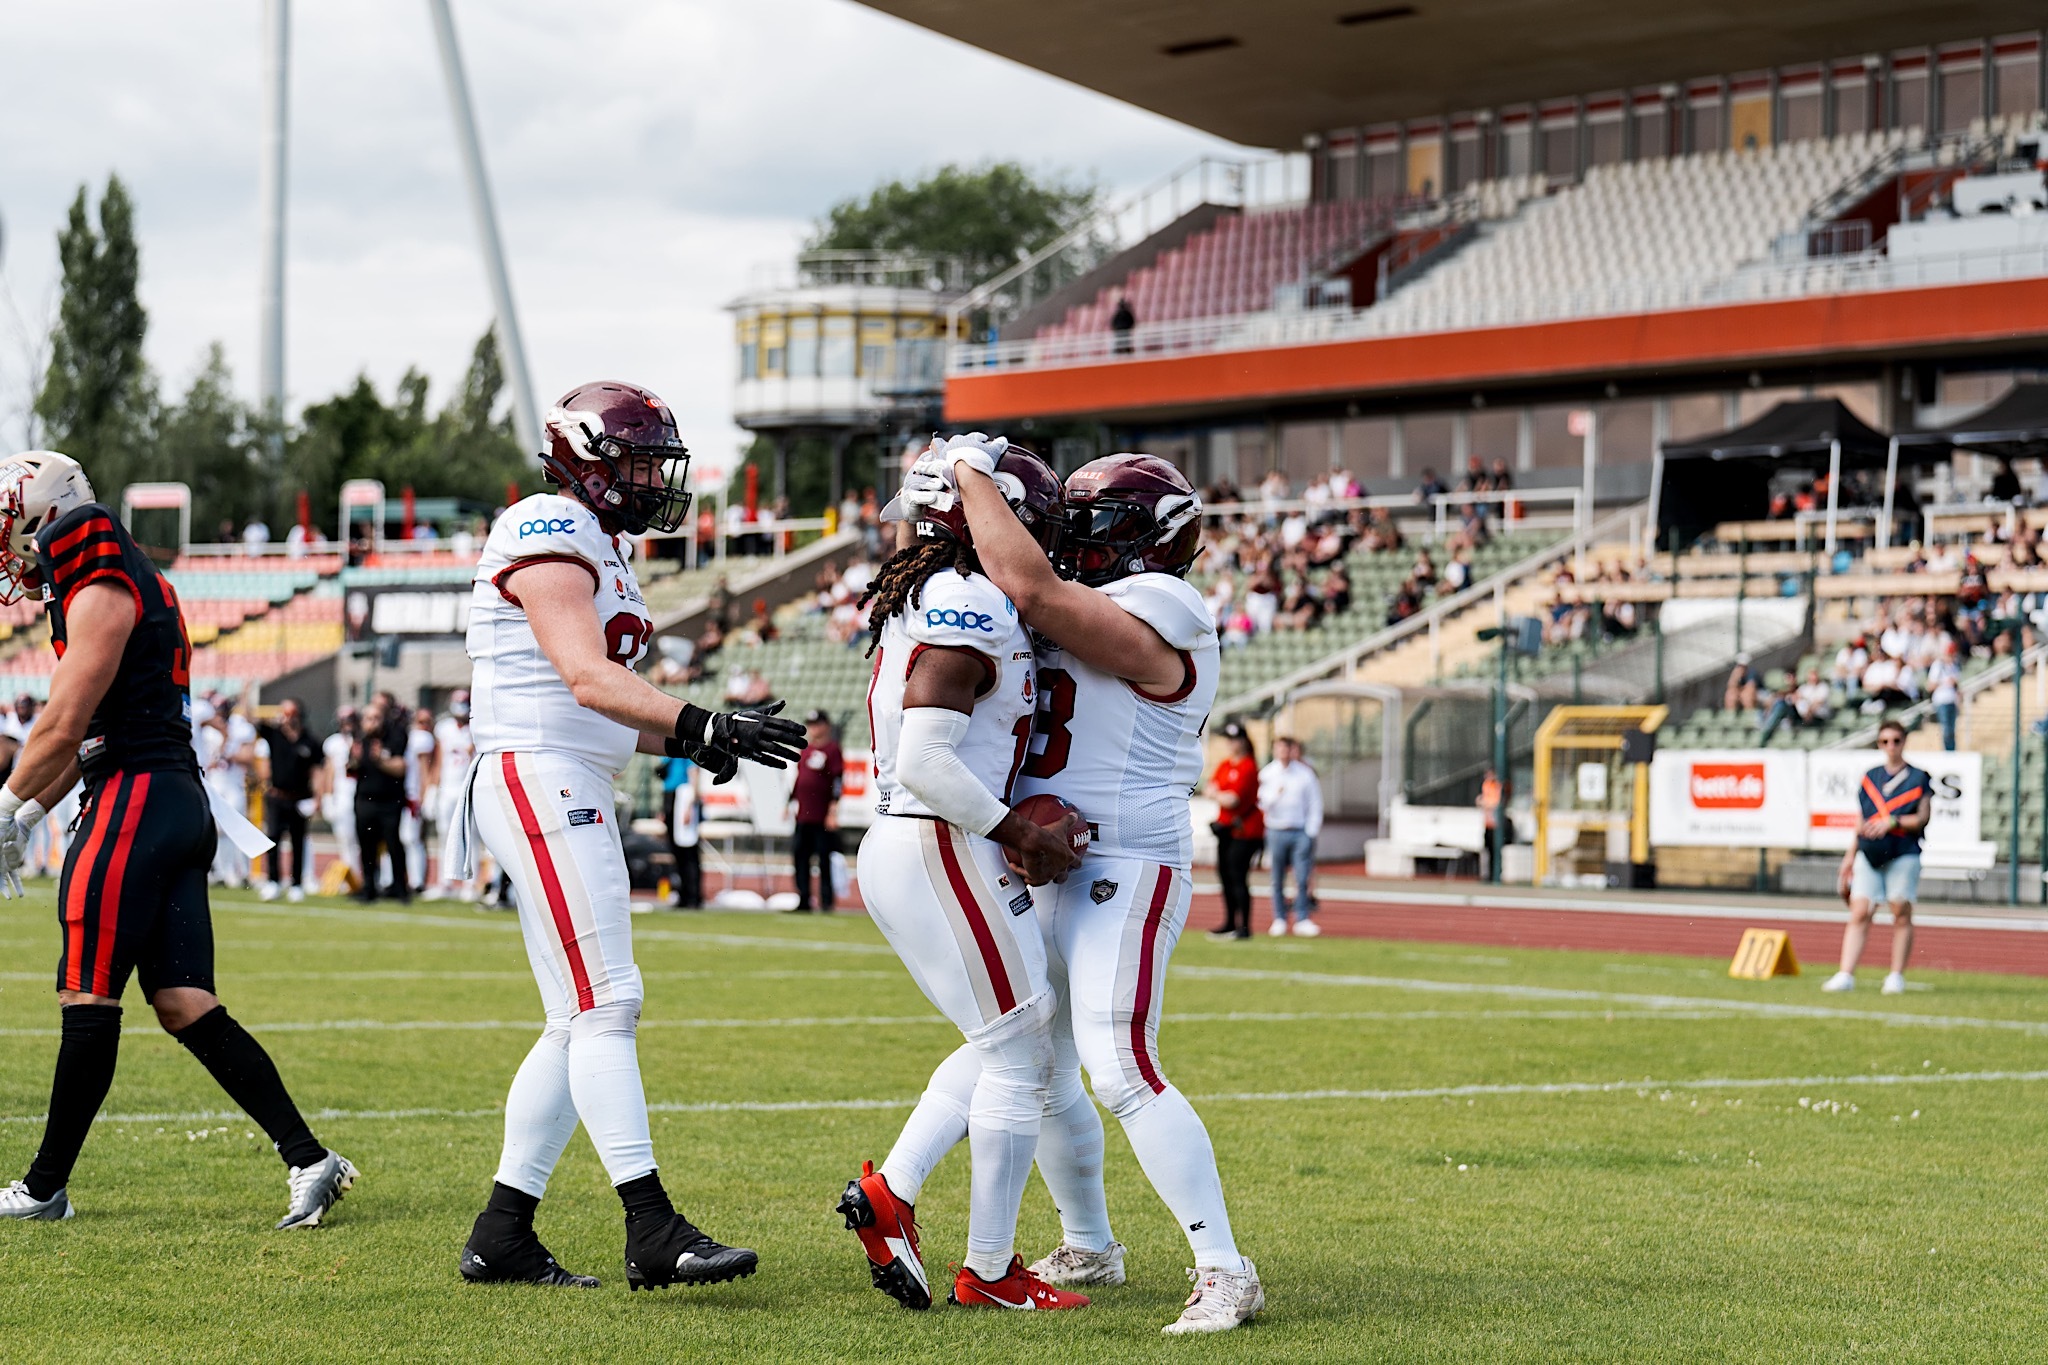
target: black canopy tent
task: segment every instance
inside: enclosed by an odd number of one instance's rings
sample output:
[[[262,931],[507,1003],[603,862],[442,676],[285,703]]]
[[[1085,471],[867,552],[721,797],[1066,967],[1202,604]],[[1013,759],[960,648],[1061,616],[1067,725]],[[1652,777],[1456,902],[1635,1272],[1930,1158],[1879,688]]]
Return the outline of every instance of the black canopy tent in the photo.
[[[1957,449],[1987,455],[2007,461],[2025,458],[2048,460],[2048,383],[2020,383],[1985,408],[1943,426],[1899,433],[1892,438],[1893,456],[1887,467],[1885,522],[1889,529],[1899,450],[1913,448],[1923,459],[1945,457]]]
[[[1841,471],[1885,468],[1892,453],[1888,438],[1864,423],[1837,399],[1786,400],[1745,425],[1710,436],[1663,443],[1656,456],[1652,478],[1652,515],[1662,539],[1667,530],[1696,531],[1727,521],[1763,519],[1769,512],[1769,478],[1782,467],[1828,470],[1827,549],[1833,551]]]

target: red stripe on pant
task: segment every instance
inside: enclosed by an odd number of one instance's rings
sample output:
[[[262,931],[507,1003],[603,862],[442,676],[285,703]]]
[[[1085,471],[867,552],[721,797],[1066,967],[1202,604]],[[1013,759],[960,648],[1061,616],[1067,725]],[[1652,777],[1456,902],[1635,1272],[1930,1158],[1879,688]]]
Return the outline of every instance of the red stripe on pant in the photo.
[[[1158,932],[1172,883],[1171,869],[1161,866],[1143,926],[1131,1030],[1131,1045],[1135,1063],[1142,1078],[1155,1093],[1162,1093],[1166,1087],[1150,1054],[1147,1030],[1153,986]]]
[[[938,821],[935,825],[941,860],[957,904],[967,921],[990,979],[999,1013],[1006,1014],[1015,1008],[1017,1001],[1005,962],[977,898],[961,864],[951,825]]]
[[[552,920],[564,949],[580,1010],[589,1010],[595,1007],[594,996],[561,883],[534,809],[516,769],[515,754],[506,752],[501,755],[501,769],[534,857]]]
[[[96,993],[88,983],[84,963],[84,934],[87,894],[110,814],[122,786],[129,778],[124,774],[101,786],[93,800],[92,819],[77,858],[71,865],[72,876],[64,891],[63,917],[67,930],[64,990]],[[107,906],[102,902],[100,936],[111,942],[119,909]]]
[[[102,885],[102,930],[96,945],[93,993],[101,995],[113,995],[111,967],[118,927],[118,917],[126,866],[131,854],[135,833],[145,809],[151,776],[145,772],[127,778],[127,801]]]

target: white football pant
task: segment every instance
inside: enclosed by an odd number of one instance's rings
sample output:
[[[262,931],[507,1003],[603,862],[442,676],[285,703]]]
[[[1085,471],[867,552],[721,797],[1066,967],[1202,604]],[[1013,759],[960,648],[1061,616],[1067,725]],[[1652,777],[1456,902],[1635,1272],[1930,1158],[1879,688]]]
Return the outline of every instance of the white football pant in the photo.
[[[616,824],[610,776],[575,758],[545,752],[491,754],[479,769],[474,789],[475,823],[485,846],[510,878],[523,935],[544,1007],[546,1027],[514,1079],[507,1101],[505,1146],[496,1180],[539,1198],[580,1117],[615,1187],[656,1170],[635,1043],[643,986],[631,952],[629,880]]]
[[[1001,1278],[1014,1254],[1016,1220],[1035,1151],[1053,1057],[1050,1030],[1052,1007],[1044,947],[1023,879],[1007,868],[999,845],[940,821],[884,815],[869,831],[861,846],[858,870],[863,903],[926,997],[960,1029],[977,1064],[971,1070],[948,1058],[928,1089],[934,1108],[920,1104],[882,1169],[896,1195],[914,1203],[929,1167],[934,1132],[963,1134],[971,1140],[972,1188],[966,1265],[986,1280]]]

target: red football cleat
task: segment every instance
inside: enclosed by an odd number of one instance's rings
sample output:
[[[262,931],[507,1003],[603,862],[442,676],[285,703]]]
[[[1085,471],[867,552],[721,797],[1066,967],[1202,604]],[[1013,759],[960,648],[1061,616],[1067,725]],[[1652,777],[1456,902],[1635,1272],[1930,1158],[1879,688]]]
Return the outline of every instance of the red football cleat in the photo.
[[[920,1255],[914,1207],[898,1198],[870,1161],[864,1162],[862,1175],[849,1183],[836,1210],[846,1217],[846,1227],[857,1232],[868,1260],[873,1285],[910,1309],[925,1310],[931,1306],[932,1295]]]
[[[959,1268],[949,1302],[963,1306],[1045,1311],[1083,1308],[1090,1303],[1089,1297],[1053,1286],[1030,1272],[1017,1255],[1013,1257],[1006,1274],[997,1281],[986,1281],[965,1266]]]

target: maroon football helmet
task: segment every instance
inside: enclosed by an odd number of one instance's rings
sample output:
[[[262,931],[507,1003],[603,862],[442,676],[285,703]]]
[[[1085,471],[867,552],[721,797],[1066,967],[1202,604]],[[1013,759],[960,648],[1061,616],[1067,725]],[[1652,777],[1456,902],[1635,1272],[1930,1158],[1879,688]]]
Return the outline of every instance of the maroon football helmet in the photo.
[[[670,409],[660,398],[640,386],[602,381],[581,385],[563,396],[546,415],[541,461],[546,478],[596,513],[606,532],[676,531],[684,522],[693,497],[685,488],[689,459]]]
[[[1100,586],[1133,574],[1156,571],[1184,578],[1200,549],[1201,503],[1193,487],[1177,468],[1165,460],[1149,454],[1119,453],[1096,459],[1075,470],[1065,482],[1066,530],[1058,562],[1063,575],[1090,586]]]
[[[994,479],[1019,519],[1051,560],[1057,555],[1066,512],[1062,485],[1057,475],[1044,460],[1022,446],[1010,445],[996,462]],[[964,507],[956,495],[946,511],[928,507],[918,509],[913,526],[919,538],[948,540],[971,545],[972,539]]]

